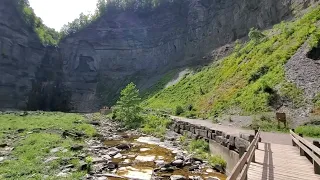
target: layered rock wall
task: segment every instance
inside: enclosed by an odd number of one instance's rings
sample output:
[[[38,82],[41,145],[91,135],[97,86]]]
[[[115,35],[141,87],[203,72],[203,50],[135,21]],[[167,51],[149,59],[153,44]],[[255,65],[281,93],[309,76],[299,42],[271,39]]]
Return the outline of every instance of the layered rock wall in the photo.
[[[107,13],[79,32],[64,39],[59,45],[58,49],[43,47],[33,30],[25,24],[13,4],[11,0],[1,0],[0,6],[0,109],[22,109],[28,107],[29,97],[36,89],[40,94],[39,106],[46,106],[42,109],[50,109],[52,103],[53,95],[60,94],[55,87],[67,87],[70,99],[62,100],[64,104],[75,111],[91,111],[99,109],[103,105],[113,105],[121,89],[132,80],[140,87],[154,84],[157,79],[153,77],[160,77],[170,69],[181,67],[197,65],[209,62],[211,59],[203,57],[210,51],[247,35],[251,27],[265,28],[292,16],[293,9],[304,8],[314,2],[309,0],[267,0],[263,1],[255,0],[176,0],[171,3],[165,4],[151,10],[115,10]],[[45,79],[52,73],[56,74],[53,78]],[[44,85],[46,90],[38,89]]]
[[[147,83],[155,83],[148,80],[155,76],[177,67],[203,64],[211,60],[202,56],[214,49],[247,35],[250,28],[255,27],[262,29],[277,23],[291,16],[293,7],[307,7],[310,1],[282,0],[268,0],[264,1],[252,0],[191,0],[185,1],[177,0],[170,3],[145,12],[129,10],[107,13],[87,28],[76,34],[65,39],[61,45],[67,77],[68,84],[72,89],[72,100],[75,109],[88,110],[104,105],[110,105],[114,103],[120,90],[132,80],[140,87]]]

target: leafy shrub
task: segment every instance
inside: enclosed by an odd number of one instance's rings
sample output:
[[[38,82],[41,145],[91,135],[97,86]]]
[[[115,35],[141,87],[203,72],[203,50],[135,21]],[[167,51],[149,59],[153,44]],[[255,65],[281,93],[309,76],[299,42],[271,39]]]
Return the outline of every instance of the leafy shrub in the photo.
[[[280,123],[280,127],[278,129],[278,121],[275,119],[271,119],[265,116],[261,116],[260,118],[255,117],[252,122],[251,127],[251,129],[256,129],[260,128],[263,131],[271,132],[275,131],[284,132],[288,132],[289,130],[288,123],[287,125],[287,127],[284,127],[283,123]],[[288,122],[288,120],[287,119],[287,124]]]
[[[249,33],[248,35],[250,39],[251,40],[255,42],[256,43],[260,42],[265,36],[262,32],[255,28],[251,28]]]
[[[203,159],[208,159],[210,165],[214,166],[218,165],[222,167],[223,168],[225,168],[227,164],[225,160],[220,156],[212,156],[209,151],[209,143],[202,139],[198,140],[192,140],[189,145],[188,147],[188,151],[195,153],[195,156],[200,158]]]
[[[194,151],[205,152],[209,152],[209,145],[205,140],[201,139],[199,140],[193,140],[190,142],[189,149],[192,153]]]
[[[210,156],[208,159],[209,164],[213,166],[219,165],[224,169],[226,168],[227,164],[227,162],[221,157],[223,156],[217,155],[213,156]]]
[[[178,115],[182,115],[180,114],[184,113],[184,108],[183,110],[182,106],[176,106],[175,114]]]
[[[296,85],[292,83],[287,82],[283,84],[280,90],[280,95],[286,100],[292,102],[292,105],[294,108],[298,108],[302,106],[304,101],[303,95],[303,91],[296,86]]]
[[[320,138],[320,126],[318,125],[307,125],[305,126],[300,126],[295,129],[295,132],[299,134],[303,134],[305,136],[317,138]]]
[[[115,109],[115,113],[116,119],[122,122],[127,126],[131,128],[132,127],[136,127],[140,125],[142,118],[141,120],[140,114],[141,110],[140,103],[141,99],[139,96],[139,91],[136,87],[134,83],[130,83],[121,91],[121,95],[119,100],[117,101]]]
[[[249,79],[249,83],[257,81],[257,80],[268,72],[269,68],[270,67],[264,66],[260,68],[256,71],[258,72],[253,73]]]
[[[165,135],[167,127],[168,127],[171,122],[171,120],[167,117],[166,117],[159,115],[154,115],[150,114],[143,117],[143,126],[142,131],[147,134],[151,134],[157,137],[162,137]]]

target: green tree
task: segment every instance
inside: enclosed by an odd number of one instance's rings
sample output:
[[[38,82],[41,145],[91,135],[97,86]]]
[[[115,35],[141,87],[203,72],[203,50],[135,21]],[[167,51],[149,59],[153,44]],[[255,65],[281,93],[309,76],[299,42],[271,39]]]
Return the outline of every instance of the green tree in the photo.
[[[141,110],[140,104],[141,100],[139,96],[139,90],[137,89],[135,84],[131,82],[131,83],[126,86],[121,92],[121,94],[120,98],[117,102],[115,111],[116,119],[122,122],[129,127],[136,127],[140,124],[141,120],[140,114]]]

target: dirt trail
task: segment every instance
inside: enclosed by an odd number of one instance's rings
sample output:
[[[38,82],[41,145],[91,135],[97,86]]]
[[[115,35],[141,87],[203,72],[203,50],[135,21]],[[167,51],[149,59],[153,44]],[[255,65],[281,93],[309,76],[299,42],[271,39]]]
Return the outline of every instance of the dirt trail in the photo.
[[[179,119],[181,121],[188,122],[192,124],[199,125],[214,129],[217,129],[226,133],[234,135],[238,135],[241,133],[250,134],[254,134],[254,130],[243,129],[236,127],[229,126],[216,124],[209,120],[193,119],[183,118],[185,117],[170,116],[175,119]],[[292,141],[290,136],[291,135],[287,133],[271,132],[261,132],[261,136],[262,142],[278,144],[287,145],[292,145]],[[312,138],[307,138],[310,142],[311,141],[315,140]]]

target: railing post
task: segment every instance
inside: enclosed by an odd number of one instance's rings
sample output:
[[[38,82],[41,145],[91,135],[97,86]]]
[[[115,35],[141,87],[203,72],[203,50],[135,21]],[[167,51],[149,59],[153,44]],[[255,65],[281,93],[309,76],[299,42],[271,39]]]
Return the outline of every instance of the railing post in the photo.
[[[260,148],[259,147],[259,139],[258,142],[256,146],[256,149]],[[255,130],[255,136],[256,136],[259,130]],[[259,138],[260,140],[260,137]]]
[[[313,158],[314,172],[316,174],[320,174],[320,166]],[[315,146],[320,148],[320,146],[319,141],[313,141],[313,145],[315,145]],[[319,155],[318,155],[313,152],[315,155],[319,157]]]
[[[314,140],[313,142],[313,146],[314,145],[319,148],[320,148],[320,144],[319,141]]]
[[[295,146],[296,146],[296,144],[292,138],[292,145]],[[295,132],[295,130],[293,129],[290,131]],[[294,138],[294,137],[293,136],[293,138]]]
[[[300,147],[299,148],[300,152],[300,156],[305,156],[305,154],[304,150]],[[299,136],[302,137],[304,137],[302,136],[304,135],[299,133]]]

